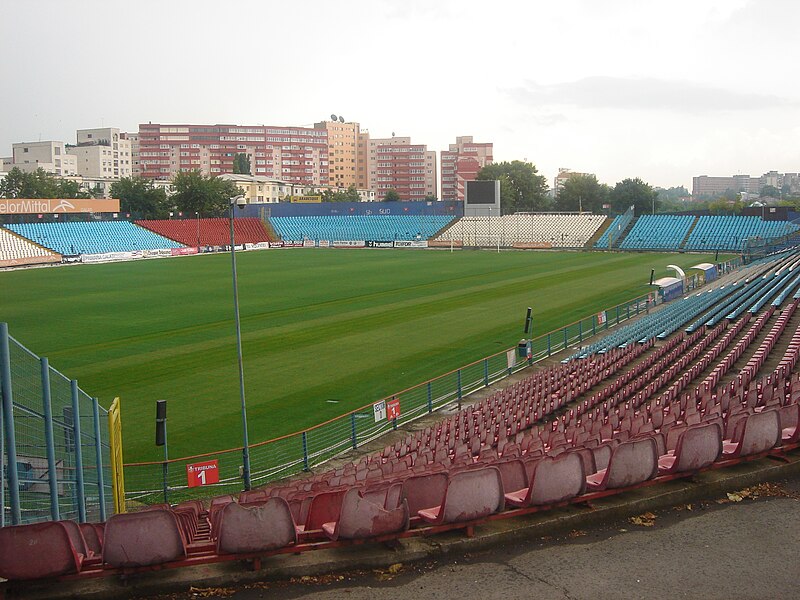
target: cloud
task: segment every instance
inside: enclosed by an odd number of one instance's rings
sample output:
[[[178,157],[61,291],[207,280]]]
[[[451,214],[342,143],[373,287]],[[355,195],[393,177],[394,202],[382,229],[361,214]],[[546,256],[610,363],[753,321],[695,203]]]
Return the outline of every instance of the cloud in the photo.
[[[508,91],[509,96],[517,102],[526,106],[559,106],[568,105],[580,108],[601,109],[667,110],[688,113],[705,113],[715,111],[745,111],[798,106],[800,103],[797,99],[717,88],[694,82],[648,78],[628,78],[596,76],[555,84],[545,84],[529,81],[523,86]]]

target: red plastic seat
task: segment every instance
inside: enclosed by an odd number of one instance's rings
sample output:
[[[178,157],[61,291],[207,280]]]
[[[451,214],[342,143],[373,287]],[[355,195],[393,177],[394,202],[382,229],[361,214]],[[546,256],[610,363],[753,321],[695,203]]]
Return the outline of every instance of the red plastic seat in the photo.
[[[675,451],[659,457],[658,464],[660,475],[682,472],[695,471],[713,464],[722,454],[722,434],[720,426],[716,423],[711,423],[705,425],[693,426],[684,430],[679,437]]]
[[[555,457],[545,457],[537,461],[530,478],[530,484],[526,487],[516,489],[505,494],[505,501],[512,506],[522,507],[555,504],[584,493],[585,481],[584,464],[579,454],[575,452],[567,452]]]
[[[409,526],[409,514],[407,502],[402,501],[399,507],[389,510],[365,497],[358,488],[350,488],[343,497],[339,513],[339,517],[336,521],[323,524],[322,529],[331,540],[346,539],[361,539],[405,531]]]
[[[0,577],[10,580],[37,579],[75,573],[81,571],[84,555],[76,550],[71,540],[69,532],[64,523],[57,521],[5,527],[0,528]]]
[[[186,557],[186,546],[175,514],[171,510],[157,509],[133,513],[117,514],[110,517],[105,526],[103,553],[103,562],[116,567],[135,567],[160,564],[181,559]]]
[[[232,502],[225,505],[221,510],[219,521],[219,534],[217,540],[217,552],[232,554],[266,551],[291,545],[297,543],[297,531],[286,499],[276,497],[269,499],[259,506],[246,507]]]
[[[777,410],[765,410],[765,411],[749,415],[743,420],[741,431],[738,440],[734,439],[723,440],[723,458],[730,459],[762,453],[778,445],[781,441],[780,417]]]
[[[504,494],[502,480],[499,470],[493,466],[478,469],[463,471],[448,477],[447,487],[442,504],[418,511],[418,515],[424,520],[432,524],[438,524],[464,522],[482,518],[499,511],[504,508]]]
[[[607,468],[586,477],[586,483],[587,491],[592,492],[627,487],[641,483],[655,477],[658,472],[658,460],[656,444],[652,438],[644,438],[622,443],[613,449]]]

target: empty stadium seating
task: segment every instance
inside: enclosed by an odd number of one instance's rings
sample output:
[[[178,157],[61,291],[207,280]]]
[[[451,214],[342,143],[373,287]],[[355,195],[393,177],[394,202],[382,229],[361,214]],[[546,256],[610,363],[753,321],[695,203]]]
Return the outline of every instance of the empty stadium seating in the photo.
[[[187,246],[223,246],[230,245],[230,223],[228,218],[203,218],[199,219],[167,220],[142,220],[135,222],[139,226]],[[234,232],[236,244],[267,242],[272,240],[263,224],[258,218],[234,218]]]
[[[621,249],[652,250],[678,250],[696,218],[691,216],[660,215],[643,215],[638,218],[631,229],[619,245]]]
[[[358,215],[346,216],[318,216],[272,217],[270,223],[283,240],[382,240],[386,241],[401,240],[427,240],[451,221],[453,217],[445,215],[372,215],[368,216]]]
[[[764,221],[760,217],[748,216],[700,216],[685,245],[686,250],[712,250],[737,251],[742,249],[745,240],[755,238],[769,239],[789,234],[798,230],[798,225],[785,221]]]
[[[11,266],[49,262],[60,262],[61,258],[58,254],[53,252],[22,237],[6,229],[0,227],[0,266]]]
[[[607,217],[603,215],[585,214],[542,214],[518,214],[495,217],[462,217],[435,239],[446,241],[462,241],[465,246],[511,246],[515,244],[535,244],[543,247],[566,248],[584,247],[605,221]]]
[[[11,224],[7,225],[8,229],[62,255],[96,254],[103,253],[178,248],[180,244],[126,221],[93,221],[91,222],[31,223]]]

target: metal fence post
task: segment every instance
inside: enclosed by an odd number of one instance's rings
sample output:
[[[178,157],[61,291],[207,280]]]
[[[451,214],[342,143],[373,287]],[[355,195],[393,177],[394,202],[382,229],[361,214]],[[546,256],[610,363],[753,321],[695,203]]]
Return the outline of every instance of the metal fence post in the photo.
[[[75,467],[76,487],[79,521],[82,523],[86,522],[86,515],[85,496],[82,451],[82,445],[80,421],[79,393],[77,380],[71,380],[73,423],[73,431],[76,463]]]
[[[596,334],[596,317],[591,317],[592,329],[592,335],[595,336]]]
[[[583,332],[582,321],[581,319],[578,323],[579,335],[579,343],[582,343],[582,338]]]
[[[485,387],[489,387],[489,369],[488,358],[487,358],[485,359],[484,360],[484,383]]]
[[[308,445],[307,440],[307,432],[303,430],[302,435],[303,462],[304,465],[303,470],[308,472],[309,468]]]
[[[433,409],[432,400],[432,385],[431,381],[428,381],[427,386],[427,397],[428,413],[432,413]]]
[[[457,390],[458,406],[458,410],[461,411],[462,392],[461,369],[457,369]]]
[[[563,349],[566,349],[568,346],[568,340],[567,327],[566,327],[563,329],[564,333],[564,344]]]
[[[619,305],[617,305],[616,310],[616,324],[618,325],[620,321],[619,316],[620,318],[620,310]]]
[[[630,320],[630,304],[627,304],[626,307],[626,320]]]
[[[548,357],[551,356],[551,335],[549,332],[547,335],[547,355]]]
[[[55,521],[60,520],[59,504],[58,499],[58,484],[57,477],[51,399],[50,370],[48,359],[45,357],[40,358],[41,368],[42,394],[46,448],[48,467],[48,477],[50,500],[51,519]]]
[[[355,413],[351,413],[351,428],[352,448],[357,450],[357,441],[356,422]]]
[[[0,367],[2,374],[2,407],[5,435],[7,446],[8,476],[9,499],[11,506],[11,517],[13,526],[21,523],[21,512],[19,482],[18,475],[13,410],[13,397],[12,393],[9,338],[7,323],[0,323]],[[1,506],[3,512],[5,512],[5,506]],[[2,456],[0,456],[0,463],[2,463]]]
[[[99,504],[101,521],[106,521],[106,509],[104,484],[103,461],[102,443],[100,425],[100,415],[98,398],[92,398],[93,404],[94,433],[95,437],[96,459],[98,494],[98,500]]]

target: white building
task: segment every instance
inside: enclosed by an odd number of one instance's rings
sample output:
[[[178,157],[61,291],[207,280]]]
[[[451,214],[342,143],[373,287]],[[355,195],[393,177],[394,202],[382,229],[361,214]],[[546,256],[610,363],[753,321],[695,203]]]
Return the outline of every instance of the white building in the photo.
[[[76,157],[67,153],[64,142],[56,141],[41,141],[39,142],[25,142],[12,144],[13,162],[11,166],[27,172],[32,172],[39,168],[43,169],[48,173],[61,177],[78,175]]]
[[[124,177],[130,177],[132,172],[131,141],[125,138],[117,128],[97,128],[77,130],[77,145],[68,148],[68,152],[76,157],[78,174],[83,177],[94,179],[110,179],[117,180]]]

